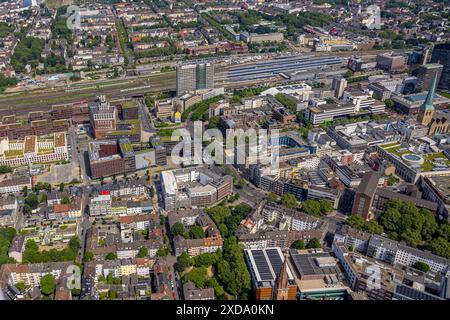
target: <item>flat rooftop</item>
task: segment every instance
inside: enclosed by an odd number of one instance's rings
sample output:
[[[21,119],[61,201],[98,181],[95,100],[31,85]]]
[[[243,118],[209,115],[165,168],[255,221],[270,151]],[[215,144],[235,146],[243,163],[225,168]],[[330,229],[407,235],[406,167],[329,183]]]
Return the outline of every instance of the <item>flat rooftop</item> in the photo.
[[[450,202],[450,174],[445,174],[447,175],[443,175],[429,176],[428,178],[433,184],[434,186],[437,190],[447,202]]]
[[[337,263],[337,260],[330,255],[329,253],[325,252],[313,252],[311,253],[306,250],[291,250],[290,252],[292,260],[297,271],[300,275],[300,277],[315,275],[330,275],[337,274],[341,273]]]

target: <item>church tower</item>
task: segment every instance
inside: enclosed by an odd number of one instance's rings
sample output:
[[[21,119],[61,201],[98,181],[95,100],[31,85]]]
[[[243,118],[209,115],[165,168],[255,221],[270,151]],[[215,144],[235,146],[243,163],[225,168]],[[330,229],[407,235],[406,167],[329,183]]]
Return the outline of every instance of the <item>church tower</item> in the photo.
[[[288,280],[287,265],[287,261],[288,257],[286,253],[284,256],[284,261],[281,268],[279,273],[276,279],[272,293],[272,300],[289,300],[289,285]]]
[[[428,126],[431,122],[434,115],[435,109],[433,105],[433,99],[435,94],[437,82],[437,78],[438,74],[436,74],[434,78],[430,89],[424,102],[420,107],[417,119],[418,123],[419,122],[423,125]]]

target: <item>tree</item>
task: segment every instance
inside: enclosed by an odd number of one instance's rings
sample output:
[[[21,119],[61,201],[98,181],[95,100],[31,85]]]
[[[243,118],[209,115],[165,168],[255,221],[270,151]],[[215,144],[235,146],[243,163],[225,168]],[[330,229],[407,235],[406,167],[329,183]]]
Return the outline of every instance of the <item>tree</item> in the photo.
[[[64,189],[64,183],[60,183],[59,186],[59,190],[61,193]]]
[[[305,248],[305,244],[303,240],[296,240],[292,243],[291,247],[295,249],[303,249]]]
[[[199,226],[193,226],[190,231],[190,234],[191,238],[196,239],[203,239],[205,237],[205,233],[203,229]]]
[[[364,220],[360,215],[353,215],[349,217],[348,217],[346,221],[347,224],[356,229],[362,229],[363,226],[365,221]]]
[[[206,253],[198,255],[194,259],[194,265],[197,267],[208,267],[216,263],[217,259],[217,258],[216,254],[212,253]]]
[[[208,278],[207,273],[207,271],[205,267],[201,267],[199,268],[195,268],[193,269],[188,273],[184,276],[184,282],[188,282],[190,281],[194,283],[198,288],[203,288]]]
[[[327,199],[321,199],[323,200],[319,200],[320,208],[320,210],[322,214],[326,214],[332,212],[334,208],[333,202]]]
[[[89,262],[94,260],[94,255],[92,251],[87,251],[84,256],[83,260],[86,262]]]
[[[8,255],[8,251],[11,243],[16,234],[16,230],[14,228],[10,227],[6,227],[2,228],[0,226],[0,266],[3,264],[16,262],[14,260],[14,259],[9,257]]]
[[[28,204],[24,204],[23,208],[23,212],[26,216],[27,215],[31,214],[32,210],[32,209]]]
[[[155,194],[155,190],[153,186],[151,186],[149,191],[150,193],[150,197],[153,198]]]
[[[218,283],[217,279],[213,277],[214,278],[211,278],[206,281],[206,285],[209,287],[213,287],[214,289],[214,293],[216,297],[217,298],[221,300],[224,294],[224,288]]]
[[[425,273],[429,271],[430,270],[430,266],[426,263],[420,261],[416,261],[412,266],[412,267]]]
[[[315,200],[310,199],[308,200],[307,200],[302,203],[302,207],[305,212],[310,215],[319,216],[322,214],[320,202]]]
[[[179,235],[184,235],[185,231],[184,225],[180,222],[175,222],[177,223],[174,223],[171,229],[171,231],[174,237],[178,236]]]
[[[192,265],[192,260],[189,255],[185,252],[184,252],[179,256],[177,258],[177,263],[175,264],[175,268],[178,272],[182,272]]]
[[[26,186],[24,186],[22,191],[25,198],[28,194],[28,187]]]
[[[148,256],[148,249],[146,247],[142,246],[139,250],[137,256],[139,258],[143,258]]]
[[[169,248],[165,247],[163,248],[159,248],[157,251],[156,255],[159,257],[167,256],[169,253]]]
[[[77,253],[81,246],[80,239],[76,236],[72,237],[71,238],[69,241],[69,247],[71,251]]]
[[[34,209],[38,207],[39,201],[37,195],[35,193],[32,193],[28,194],[24,201],[25,201],[25,205],[26,204],[32,208]]]
[[[54,291],[56,287],[56,281],[55,277],[51,274],[47,274],[40,279],[40,283],[41,291],[44,295],[51,295]]]
[[[12,168],[8,166],[4,165],[1,165],[0,168],[0,174],[3,174],[12,172]]]
[[[160,217],[160,224],[161,226],[165,226],[167,220],[166,216],[162,215]]]
[[[69,195],[65,194],[67,195],[64,195],[62,201],[61,199],[61,204],[69,204],[71,203],[71,199],[70,199]]]
[[[428,243],[428,246],[433,253],[448,259],[450,258],[450,244],[446,239],[442,237],[438,237],[437,239],[434,239]]]
[[[421,234],[422,238],[426,240],[431,240],[438,229],[438,225],[435,218],[434,214],[432,213],[428,210],[421,209],[420,212],[423,216],[423,221],[422,225]]]
[[[387,108],[392,109],[394,107],[394,103],[391,99],[387,99],[384,101]]]
[[[43,193],[40,198],[39,202],[42,203],[46,203],[47,201],[47,194],[45,193]]]
[[[266,198],[268,202],[276,202],[278,200],[278,196],[275,193],[272,192],[268,193],[268,194]]]
[[[234,295],[240,295],[246,292],[250,289],[250,275],[246,266],[243,250],[243,247],[237,243],[236,237],[232,236],[224,241],[222,257],[223,257],[217,264],[217,278],[224,287],[226,291]]]
[[[109,290],[108,293],[108,298],[111,299],[116,299],[117,297],[117,292],[114,290]]]
[[[369,220],[371,221],[367,221],[364,223],[363,230],[364,230],[369,233],[376,234],[381,234],[385,231],[384,230],[382,226],[378,224],[376,220]]]
[[[293,194],[289,193],[285,193],[281,198],[281,204],[287,208],[295,208],[297,205],[297,200]]]
[[[105,257],[106,260],[116,260],[117,258],[117,254],[113,252],[109,252]]]
[[[397,230],[397,226],[398,222],[401,218],[401,214],[400,213],[397,209],[391,208],[387,208],[382,214],[380,218],[381,224],[387,231],[393,231]]]
[[[208,128],[217,128],[217,126],[220,120],[220,116],[213,116],[213,117],[209,119]]]
[[[400,234],[400,239],[404,241],[410,245],[414,247],[418,246],[422,241],[420,233],[416,231],[409,229],[407,229],[407,230]]]
[[[398,178],[397,178],[391,174],[388,177],[387,182],[388,186],[391,186],[395,184],[399,181]]]
[[[321,248],[321,244],[319,240],[317,238],[313,238],[307,243],[306,248],[310,249],[311,248]]]
[[[344,75],[345,78],[347,79],[353,77],[354,74],[353,71],[349,70],[348,69]]]
[[[240,178],[236,184],[235,183],[235,187],[238,189],[242,189],[246,184],[246,181],[244,179]]]

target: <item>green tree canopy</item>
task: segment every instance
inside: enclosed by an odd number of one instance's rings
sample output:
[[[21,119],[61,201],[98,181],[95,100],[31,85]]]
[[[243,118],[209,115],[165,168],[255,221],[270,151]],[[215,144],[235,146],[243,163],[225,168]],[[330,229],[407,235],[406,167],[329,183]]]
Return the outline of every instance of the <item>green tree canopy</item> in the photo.
[[[108,252],[110,253],[106,254],[105,259],[108,260],[116,260],[117,258],[117,254],[113,252]]]
[[[177,263],[175,264],[175,268],[178,272],[182,272],[186,269],[192,265],[192,260],[189,255],[185,252],[184,252],[179,256],[177,258]]]
[[[139,258],[143,258],[148,256],[148,249],[146,247],[142,246],[139,250],[137,256]]]
[[[310,249],[311,248],[321,248],[321,244],[319,240],[317,238],[314,238],[310,239],[306,246],[306,248]]]
[[[269,193],[268,193],[266,198],[268,202],[276,202],[278,200],[278,196],[275,193],[271,192]]]
[[[46,295],[51,295],[54,291],[56,287],[56,281],[55,277],[51,274],[47,274],[40,279],[40,282],[41,292]]]
[[[185,234],[185,230],[184,226],[181,222],[177,222],[175,223],[174,223],[171,229],[171,231],[174,237],[179,235],[183,236]]]
[[[198,226],[193,226],[190,231],[189,233],[191,238],[196,239],[201,239],[205,237],[205,232],[202,227]]]
[[[194,266],[199,267],[208,267],[216,263],[218,259],[215,253],[206,253],[198,255],[194,259]]]
[[[291,247],[295,249],[303,249],[305,248],[305,244],[303,240],[296,240],[292,243]]]
[[[281,198],[281,204],[287,208],[295,208],[297,205],[297,200],[293,194],[289,193],[285,193]]]
[[[325,199],[321,199],[323,200],[319,200],[320,208],[320,210],[322,214],[326,214],[332,212],[334,208],[333,202],[331,200]]]
[[[428,264],[423,262],[418,261],[416,262],[411,266],[421,271],[426,273],[427,272],[430,270],[430,266]]]
[[[319,216],[322,214],[320,202],[315,200],[310,199],[308,200],[307,200],[302,203],[302,207],[305,212],[310,215]]]

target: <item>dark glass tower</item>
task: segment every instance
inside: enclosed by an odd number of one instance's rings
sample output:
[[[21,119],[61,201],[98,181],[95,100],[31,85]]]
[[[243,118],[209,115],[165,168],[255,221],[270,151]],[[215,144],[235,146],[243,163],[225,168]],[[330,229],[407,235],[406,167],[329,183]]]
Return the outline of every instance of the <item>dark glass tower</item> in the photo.
[[[440,80],[438,85],[438,89],[448,91],[450,90],[450,42],[447,43],[437,44],[434,47],[431,58],[431,63],[438,63],[444,66],[443,68]]]

